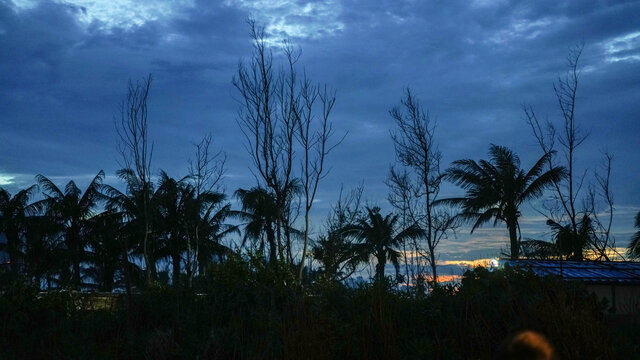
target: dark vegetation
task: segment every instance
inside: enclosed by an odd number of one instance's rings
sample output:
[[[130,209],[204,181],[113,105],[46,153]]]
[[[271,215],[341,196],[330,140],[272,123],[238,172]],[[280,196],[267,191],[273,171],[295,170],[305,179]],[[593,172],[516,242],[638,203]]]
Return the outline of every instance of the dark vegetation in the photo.
[[[460,283],[446,286],[437,282],[438,244],[468,222],[473,230],[487,223],[506,225],[510,239],[506,258],[585,259],[609,260],[615,253],[615,239],[610,234],[614,203],[609,186],[612,156],[606,153],[604,170],[581,195],[583,178],[574,177],[573,154],[584,139],[574,119],[580,47],[569,55],[569,76],[560,79],[555,89],[563,116],[562,132],[557,135],[552,124],[540,125],[532,106],[525,107],[528,122],[543,152],[533,167],[522,166],[515,152],[502,146],[489,145],[489,160],[458,160],[448,169],[440,171],[441,154],[435,140],[435,124],[408,88],[400,104],[389,112],[397,127],[391,133],[398,160],[389,173],[389,201],[394,211],[362,205],[363,188],[342,192],[326,220],[311,231],[310,217],[316,193],[329,168],[326,162],[331,151],[345,139],[335,135],[329,118],[337,95],[296,72],[300,53],[287,42],[280,57],[284,65],[276,64],[262,27],[249,21],[255,51],[249,61],[241,63],[233,80],[241,109],[237,116],[257,184],[232,193],[238,204],[235,209],[224,190],[225,153],[214,149],[210,134],[195,146],[187,175],[180,179],[152,170],[153,141],[148,138],[147,106],[153,77],[130,83],[116,123],[122,169],[116,173],[125,185],[122,189],[104,183],[105,174],[101,170],[83,191],[72,180],[62,188],[42,174],[36,177],[37,184],[12,194],[0,187],[0,232],[6,240],[1,244],[9,259],[0,269],[0,358],[184,359],[341,358],[407,359],[489,359],[501,341],[516,330],[531,329],[547,335],[563,359],[612,359],[640,352],[638,314],[621,319],[602,312],[603,306],[580,285],[510,269],[490,271],[481,267],[466,273]],[[549,240],[523,238],[519,228],[520,206],[534,199],[545,199],[542,212],[554,236]],[[460,185],[465,193],[460,198],[439,198],[442,181]],[[354,288],[348,278],[371,264],[375,269],[373,278]],[[627,253],[633,259],[640,255],[637,233]],[[394,277],[384,272],[387,262],[394,266]]]
[[[4,359],[22,358],[163,359],[236,359],[362,358],[385,359],[489,359],[501,341],[512,332],[525,328],[547,334],[562,359],[598,359],[623,358],[638,351],[637,322],[626,320],[627,331],[620,331],[613,319],[601,313],[595,297],[589,295],[577,284],[566,284],[558,279],[538,277],[512,269],[490,272],[482,267],[468,272],[457,287],[436,287],[428,296],[396,291],[388,279],[352,289],[335,282],[319,281],[303,289],[295,286],[296,270],[283,266],[265,266],[262,258],[244,260],[234,256],[224,263],[212,265],[194,288],[154,286],[135,296],[132,307],[128,307],[124,295],[119,296],[111,308],[83,311],[87,298],[84,294],[60,291],[39,294],[39,289],[17,280],[4,286],[0,309],[2,324],[0,342]]]

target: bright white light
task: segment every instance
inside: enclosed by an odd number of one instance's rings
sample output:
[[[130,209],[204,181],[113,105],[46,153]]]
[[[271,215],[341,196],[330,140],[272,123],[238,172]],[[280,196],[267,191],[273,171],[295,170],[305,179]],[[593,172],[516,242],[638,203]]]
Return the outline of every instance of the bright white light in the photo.
[[[5,185],[9,185],[13,183],[14,178],[13,176],[5,175],[0,175],[0,186]]]
[[[490,261],[490,268],[491,270],[499,268],[500,265],[498,259],[494,258],[493,257]]]

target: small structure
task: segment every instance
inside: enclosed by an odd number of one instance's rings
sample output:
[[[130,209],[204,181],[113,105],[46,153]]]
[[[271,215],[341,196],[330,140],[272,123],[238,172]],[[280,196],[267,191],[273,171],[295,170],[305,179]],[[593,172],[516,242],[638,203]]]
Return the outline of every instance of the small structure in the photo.
[[[607,299],[609,305],[608,310],[613,313],[625,314],[634,313],[640,313],[640,262],[614,261],[572,261],[524,259],[520,260],[505,260],[504,265],[515,266],[533,271],[538,276],[555,275],[567,281],[579,281],[585,284],[588,291],[595,293],[599,299]]]

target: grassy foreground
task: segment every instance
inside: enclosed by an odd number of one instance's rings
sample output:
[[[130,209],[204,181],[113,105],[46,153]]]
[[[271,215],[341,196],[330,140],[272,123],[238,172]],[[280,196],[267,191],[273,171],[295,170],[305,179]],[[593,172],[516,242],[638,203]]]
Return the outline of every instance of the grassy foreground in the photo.
[[[511,333],[523,329],[532,329],[545,334],[551,341],[562,359],[623,359],[640,353],[640,323],[637,317],[614,318],[602,312],[600,304],[579,285],[567,284],[552,278],[540,279],[532,274],[510,269],[491,272],[481,267],[466,273],[459,287],[438,287],[428,295],[399,292],[387,283],[369,284],[355,290],[320,280],[303,288],[295,285],[295,277],[289,269],[236,258],[212,267],[193,289],[158,286],[149,288],[134,296],[130,304],[125,295],[112,305],[107,300],[63,291],[40,294],[38,289],[18,279],[3,281],[0,303],[0,358],[7,359],[491,359],[498,344]]]

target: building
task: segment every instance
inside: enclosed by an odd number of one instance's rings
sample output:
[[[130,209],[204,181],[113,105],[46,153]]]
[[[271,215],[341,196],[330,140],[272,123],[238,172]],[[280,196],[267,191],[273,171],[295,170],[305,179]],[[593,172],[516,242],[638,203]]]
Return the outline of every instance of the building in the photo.
[[[588,291],[595,293],[601,299],[606,299],[608,304],[608,311],[621,314],[640,313],[640,262],[614,261],[582,261],[536,260],[529,259],[525,260],[505,260],[503,265],[514,266],[533,271],[537,276],[555,275],[567,281],[579,281],[585,284]]]

